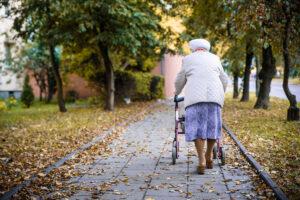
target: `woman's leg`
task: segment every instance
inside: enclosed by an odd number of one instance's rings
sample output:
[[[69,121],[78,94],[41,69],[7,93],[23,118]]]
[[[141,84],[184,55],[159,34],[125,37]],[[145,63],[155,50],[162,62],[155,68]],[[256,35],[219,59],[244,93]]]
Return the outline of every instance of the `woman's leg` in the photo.
[[[205,155],[206,160],[207,162],[211,162],[213,159],[213,148],[216,141],[215,139],[207,139],[207,149]]]
[[[205,166],[206,164],[205,155],[204,157],[204,152],[205,140],[201,139],[196,139],[195,142],[195,146],[198,154],[199,162],[199,166]]]

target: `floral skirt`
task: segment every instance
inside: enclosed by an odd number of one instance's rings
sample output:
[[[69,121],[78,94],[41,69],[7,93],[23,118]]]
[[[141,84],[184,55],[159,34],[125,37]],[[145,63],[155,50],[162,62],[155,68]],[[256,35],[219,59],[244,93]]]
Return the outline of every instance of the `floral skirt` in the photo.
[[[195,140],[196,139],[218,139],[221,137],[222,119],[221,107],[219,104],[210,102],[202,102],[195,104],[191,105],[186,108],[185,117],[185,137],[186,141],[190,142]]]

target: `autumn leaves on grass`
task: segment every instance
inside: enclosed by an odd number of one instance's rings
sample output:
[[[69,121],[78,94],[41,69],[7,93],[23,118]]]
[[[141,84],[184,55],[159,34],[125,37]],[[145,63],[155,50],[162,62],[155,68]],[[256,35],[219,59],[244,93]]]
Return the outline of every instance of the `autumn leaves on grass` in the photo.
[[[251,154],[264,168],[291,199],[300,195],[300,171],[299,167],[300,163],[300,124],[297,122],[289,122],[285,121],[286,109],[288,101],[279,99],[274,97],[270,99],[271,107],[267,110],[257,110],[253,108],[255,98],[252,95],[249,102],[242,102],[233,99],[228,96],[223,111],[224,121],[228,127],[230,127]]]

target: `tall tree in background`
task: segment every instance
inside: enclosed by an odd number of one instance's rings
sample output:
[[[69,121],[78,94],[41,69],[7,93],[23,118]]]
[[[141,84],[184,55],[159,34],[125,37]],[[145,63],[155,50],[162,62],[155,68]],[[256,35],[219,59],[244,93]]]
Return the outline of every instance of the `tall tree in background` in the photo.
[[[51,89],[48,84],[49,80],[48,79],[52,77],[48,75],[51,73],[50,66],[50,60],[48,51],[42,43],[28,43],[24,48],[21,56],[22,56],[23,60],[22,65],[20,67],[28,69],[32,72],[36,82],[40,90],[39,98],[41,102],[43,98],[43,95],[46,101],[47,101],[50,91],[51,93]]]
[[[261,82],[259,89],[257,101],[256,102],[254,108],[260,108],[267,109],[269,106],[269,96],[271,88],[271,82],[276,72],[275,59],[273,55],[272,47],[270,44],[266,44],[266,46],[262,47],[262,68],[258,75]]]
[[[267,109],[269,106],[269,96],[271,89],[271,84],[272,80],[276,73],[276,62],[275,58],[273,54],[273,50],[271,42],[272,34],[269,32],[272,32],[272,23],[271,13],[273,12],[272,8],[273,2],[268,0],[266,0],[259,3],[256,8],[261,26],[261,36],[263,40],[262,49],[262,66],[261,70],[258,75],[261,82],[259,89],[257,100],[253,108],[260,108]]]
[[[292,94],[290,90],[289,89],[288,83],[290,72],[291,65],[290,56],[289,45],[291,41],[291,36],[294,32],[299,38],[299,28],[300,24],[299,19],[300,15],[299,13],[300,3],[299,1],[291,0],[284,0],[283,2],[282,0],[283,19],[284,29],[283,27],[282,49],[284,61],[284,71],[283,88],[286,95],[289,101],[290,105],[288,109],[287,116],[287,120],[299,120],[299,108],[297,107],[297,103],[296,96]]]
[[[226,1],[225,6],[231,9],[232,17],[234,20],[232,24],[234,25],[233,34],[234,37],[241,49],[244,48],[245,50],[243,51],[245,55],[242,57],[236,57],[231,59],[239,59],[244,58],[245,62],[244,64],[243,81],[243,90],[241,100],[243,102],[249,101],[249,86],[250,82],[251,68],[253,57],[258,45],[257,38],[259,35],[259,26],[255,18],[257,14],[255,8],[255,2],[251,1]]]
[[[67,110],[65,106],[65,103],[63,95],[63,86],[62,79],[60,73],[60,63],[58,57],[57,55],[56,57],[56,46],[57,46],[63,42],[55,38],[62,36],[57,34],[63,34],[63,30],[59,27],[61,26],[57,26],[57,21],[56,21],[59,17],[61,10],[59,9],[60,7],[60,2],[55,2],[52,0],[50,4],[50,0],[46,0],[45,3],[44,8],[46,12],[45,29],[51,33],[52,30],[55,35],[50,34],[46,36],[46,39],[50,53],[50,58],[52,66],[53,72],[57,85],[57,97],[58,101],[59,109],[62,112],[66,112]]]
[[[129,55],[138,55],[138,51],[152,51],[160,47],[160,39],[157,34],[161,29],[159,24],[160,20],[160,16],[156,12],[157,6],[161,5],[160,1],[139,1],[109,0],[100,1],[90,0],[82,1],[72,0],[65,0],[63,3],[63,8],[66,12],[62,13],[61,17],[67,20],[66,24],[73,27],[69,33],[72,37],[74,43],[83,48],[93,47],[99,68],[104,66],[106,77],[106,110],[114,110],[114,95],[115,91],[114,78],[114,68],[111,56],[112,53],[125,52]]]
[[[61,27],[63,22],[59,16],[60,16],[63,11],[61,9],[61,1],[57,0],[47,0],[43,1],[27,0],[20,0],[18,5],[13,2],[10,3],[11,13],[16,17],[14,21],[14,29],[19,33],[17,34],[26,40],[32,41],[36,40],[40,41],[45,44],[48,48],[51,61],[51,65],[56,84],[57,90],[57,97],[59,109],[62,112],[67,112],[63,96],[63,86],[61,77],[60,72],[60,67],[59,60],[56,54],[56,47],[62,44],[62,41],[65,41],[67,37]]]
[[[249,90],[250,78],[251,70],[252,60],[254,55],[253,48],[251,42],[252,41],[247,41],[246,46],[246,59],[244,72],[243,85],[243,91],[241,100],[242,102],[246,102],[249,101]]]

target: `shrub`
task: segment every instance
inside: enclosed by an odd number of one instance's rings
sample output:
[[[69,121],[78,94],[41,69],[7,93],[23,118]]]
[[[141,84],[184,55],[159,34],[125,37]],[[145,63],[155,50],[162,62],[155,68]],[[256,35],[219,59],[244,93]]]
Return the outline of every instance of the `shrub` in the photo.
[[[149,73],[135,72],[133,74],[135,81],[135,92],[132,98],[134,100],[149,100],[151,99],[151,95],[150,86],[152,75]]]
[[[6,110],[6,103],[4,101],[0,100],[0,111],[2,111]]]
[[[122,99],[128,97],[134,100],[147,100],[161,98],[163,97],[163,83],[164,85],[163,78],[160,76],[155,76],[149,73],[138,72],[126,71],[122,71],[120,70],[115,72],[115,80],[116,96],[116,100],[124,100]]]
[[[104,97],[98,96],[91,96],[93,97],[89,97],[87,100],[89,105],[95,105],[100,106],[98,105],[103,106],[104,106],[104,102],[105,102],[103,98]]]
[[[32,89],[30,85],[29,84],[29,77],[27,74],[24,81],[22,96],[21,94],[21,100],[24,105],[28,108],[31,106],[34,100],[34,97]]]
[[[156,99],[163,98],[164,81],[164,78],[162,76],[158,76],[154,75],[155,76],[152,76],[150,87],[151,97],[152,99]]]
[[[120,71],[120,70],[115,72],[115,89],[116,100],[130,97],[131,99],[134,94],[135,92],[135,78],[132,71]]]
[[[9,97],[6,101],[6,105],[8,109],[11,109],[12,107],[17,105],[17,100],[13,97]]]
[[[75,91],[73,90],[69,90],[71,91],[67,91],[65,99],[66,99],[66,102],[73,103],[79,98],[79,94]]]

